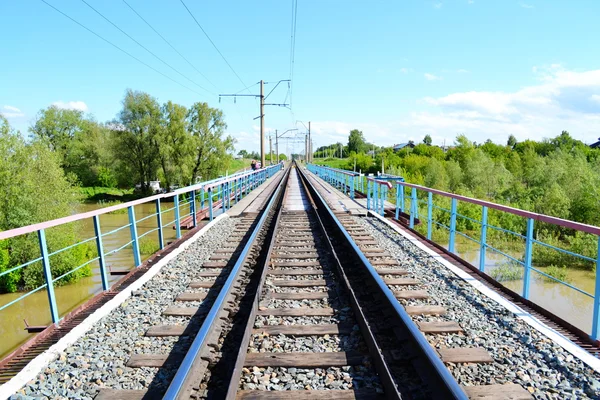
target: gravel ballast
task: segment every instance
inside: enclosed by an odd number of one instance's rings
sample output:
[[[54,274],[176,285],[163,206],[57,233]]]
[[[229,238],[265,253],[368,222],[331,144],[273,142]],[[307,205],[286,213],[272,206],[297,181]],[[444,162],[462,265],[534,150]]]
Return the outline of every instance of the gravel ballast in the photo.
[[[124,366],[132,354],[169,354],[175,346],[182,349],[189,347],[193,339],[189,336],[175,337],[144,337],[146,330],[152,326],[164,324],[187,324],[191,319],[183,317],[163,316],[162,311],[174,303],[175,296],[185,291],[191,291],[187,286],[191,280],[198,280],[196,274],[201,271],[201,264],[208,260],[212,253],[225,242],[238,222],[236,218],[225,218],[217,223],[196,241],[161,269],[161,271],[112,312],[103,318],[84,335],[60,354],[59,358],[50,363],[37,377],[12,396],[11,399],[35,398],[62,399],[93,399],[101,388],[122,389],[166,389],[176,370],[175,368],[132,368]],[[177,306],[202,306],[202,302],[177,302]]]
[[[424,282],[419,288],[426,289],[430,296],[427,300],[400,301],[406,304],[414,305],[427,303],[444,306],[448,313],[442,317],[418,316],[412,318],[416,321],[456,321],[465,331],[460,334],[426,335],[430,344],[437,348],[472,347],[484,347],[495,361],[491,364],[449,364],[448,368],[461,385],[501,384],[511,382],[522,385],[537,399],[563,399],[600,398],[600,375],[581,361],[497,303],[482,294],[402,236],[375,218],[355,218],[375,239],[381,248],[388,250],[399,262],[399,268],[409,271],[409,276]]]

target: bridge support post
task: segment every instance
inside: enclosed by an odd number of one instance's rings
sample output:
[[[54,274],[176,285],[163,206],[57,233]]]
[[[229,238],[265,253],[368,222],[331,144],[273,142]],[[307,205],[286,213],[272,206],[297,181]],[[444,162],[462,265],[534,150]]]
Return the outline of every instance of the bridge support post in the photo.
[[[373,207],[375,212],[378,213],[379,211],[378,206],[379,208],[378,201],[378,197],[379,195],[378,190],[378,186],[375,181],[372,182],[373,194],[373,199],[374,207]]]
[[[456,224],[457,204],[457,200],[454,198],[452,198],[451,203],[451,214],[450,227],[449,246],[448,250],[452,253],[455,253],[455,244]]]
[[[411,197],[410,218],[409,225],[410,229],[414,229],[414,222],[416,217],[417,201],[417,197],[416,188],[412,188],[411,191]]]
[[[195,228],[197,227],[196,212],[196,192],[194,189],[191,193],[191,213],[193,225],[194,229]]]
[[[45,230],[41,228],[38,232],[38,236],[40,249],[40,253],[42,258],[42,262],[44,275],[47,287],[46,286],[48,297],[51,317],[53,323],[57,323],[59,321],[59,317],[53,283],[53,280],[50,265],[48,250],[46,241]]]
[[[133,206],[128,206],[128,212],[130,227],[130,231],[132,242],[132,247],[135,267],[141,266],[141,259],[139,249],[138,237],[136,223],[135,215],[135,211]]]
[[[401,212],[405,213],[405,188],[402,184],[401,187],[400,204],[400,208]]]
[[[367,181],[367,209],[369,210],[372,208],[370,208],[371,190],[371,181]]]
[[[526,244],[525,253],[525,267],[523,281],[523,296],[525,299],[529,299],[530,285],[530,278],[532,263],[533,232],[534,230],[534,220],[530,217],[527,222]]]
[[[155,199],[156,210],[157,221],[158,235],[159,244],[161,251],[164,247],[164,243],[163,226],[162,222],[161,205],[160,199]]]
[[[93,218],[94,228],[96,239],[96,243],[98,255],[98,258],[101,280],[103,292],[109,289],[109,283],[106,271],[105,255],[104,255],[101,230],[99,216],[95,215]]]
[[[431,240],[432,236],[432,232],[433,214],[432,216],[433,210],[433,203],[432,192],[428,192],[428,205],[427,226],[427,240]]]
[[[400,208],[400,201],[401,189],[402,185],[398,182],[396,184],[396,202],[395,219],[398,220],[399,218]]]
[[[487,206],[482,206],[481,232],[480,237],[480,256],[479,269],[481,272],[485,272],[485,266],[487,243],[487,228],[488,214],[488,210]]]
[[[209,220],[212,221],[213,219],[213,201],[212,192],[212,188],[209,188],[208,191],[208,200],[209,206],[208,204],[209,210]]]
[[[598,236],[598,249],[596,261],[595,289],[594,302],[593,316],[592,327],[592,335],[591,335],[594,340],[598,340],[600,333],[600,236]]]
[[[181,236],[180,212],[179,201],[179,194],[176,194],[174,198],[175,215],[176,231],[176,237],[178,240]]]
[[[355,177],[353,174],[350,178],[351,183],[349,184],[351,185],[350,194],[351,199],[354,199],[355,195],[354,196],[355,189],[355,185],[354,187],[355,181]]]

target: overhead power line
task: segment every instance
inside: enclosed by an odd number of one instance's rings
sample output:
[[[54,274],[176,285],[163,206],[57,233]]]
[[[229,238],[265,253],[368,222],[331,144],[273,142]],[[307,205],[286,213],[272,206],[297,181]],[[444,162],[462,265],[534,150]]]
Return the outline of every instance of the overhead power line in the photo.
[[[290,71],[289,75],[290,83],[289,95],[290,99],[290,109],[293,105],[292,100],[293,94],[293,90],[294,82],[293,78],[294,72],[295,50],[296,41],[297,7],[298,3],[297,0],[292,0],[292,13],[291,26],[290,49]]]
[[[216,94],[200,85],[196,82],[185,75],[165,61],[134,38],[118,26],[88,3],[86,0],[80,0],[82,2],[104,19],[135,43],[158,60],[178,74],[195,85],[208,93]]]
[[[180,0],[181,3],[185,8],[189,14],[194,20],[195,22],[216,50],[224,61],[242,84],[245,88],[247,86],[228,61],[218,48],[204,29],[187,6],[183,0]],[[249,89],[248,92],[250,93]]]
[[[211,80],[207,77],[197,68],[180,52],[164,37],[129,4],[126,0],[121,0],[149,27],[168,45],[184,60],[199,74],[210,83],[213,87],[217,88]]]
[[[45,0],[39,0],[62,15],[83,28],[97,37],[123,53],[157,73],[175,83],[199,95],[203,94],[185,85],[174,79],[162,72],[151,66],[115,44],[108,40],[103,37],[97,33],[76,20],[57,8]]]

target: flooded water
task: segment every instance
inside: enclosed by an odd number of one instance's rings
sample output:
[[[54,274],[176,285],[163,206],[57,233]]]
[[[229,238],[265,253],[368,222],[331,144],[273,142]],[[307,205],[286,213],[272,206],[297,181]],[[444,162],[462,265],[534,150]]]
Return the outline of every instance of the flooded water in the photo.
[[[25,332],[24,318],[31,325],[47,325],[51,323],[47,292],[42,289],[0,312],[0,336],[2,340],[0,344],[0,358],[5,356],[34,335]],[[98,263],[92,263],[92,276],[81,280],[76,283],[63,286],[55,287],[55,291],[58,309],[61,317],[101,291],[101,281]],[[106,257],[106,266],[134,268],[133,253],[131,247],[127,247]],[[107,253],[122,246],[131,240],[129,227],[103,237],[104,252]],[[100,223],[103,234],[128,224],[128,213],[106,214],[100,216]],[[136,220],[157,212],[154,204],[143,204],[135,206]],[[139,236],[157,227],[157,219],[152,217],[136,224]],[[92,219],[83,221],[82,240],[95,236]],[[20,297],[23,293],[0,294],[0,306]],[[163,229],[165,244],[176,237],[172,224]],[[95,204],[81,204],[75,212],[85,212],[100,208]],[[174,211],[162,213],[163,226],[174,219]],[[158,231],[149,234],[142,239],[146,241],[152,240],[158,245]],[[122,276],[108,276],[111,284],[119,280]],[[163,210],[173,207],[172,203],[162,203]],[[182,209],[181,214],[186,214],[188,210]],[[142,254],[144,260],[150,256]]]
[[[531,271],[530,288],[530,300],[557,315],[573,325],[589,333],[591,332],[593,311],[593,298],[583,294],[569,287],[554,281],[550,281],[535,271]],[[593,295],[595,290],[595,272],[578,269],[568,269],[567,283]],[[457,236],[456,244],[457,254],[474,266],[479,266],[480,250],[478,245],[464,238]],[[505,264],[508,258],[489,249],[486,253],[485,273],[489,274],[500,265]],[[523,279],[517,280],[505,281],[501,283],[517,293],[523,295]],[[507,251],[506,253],[518,259],[523,259],[523,254]],[[533,265],[544,273],[546,268]]]

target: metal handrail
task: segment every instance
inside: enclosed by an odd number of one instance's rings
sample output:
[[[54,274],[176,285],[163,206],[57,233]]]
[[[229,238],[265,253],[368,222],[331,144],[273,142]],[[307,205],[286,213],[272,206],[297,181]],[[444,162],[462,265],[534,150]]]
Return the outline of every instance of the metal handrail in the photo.
[[[163,228],[171,224],[176,223],[176,239],[181,238],[181,218],[191,216],[196,224],[197,207],[196,202],[200,201],[200,211],[204,210],[205,201],[212,203],[213,195],[226,200],[227,204],[231,205],[231,199],[238,201],[276,172],[282,169],[282,165],[278,164],[260,170],[249,172],[245,171],[223,178],[218,178],[179,189],[173,192],[155,195],[116,205],[22,227],[0,232],[0,241],[27,234],[37,233],[41,256],[0,272],[0,278],[37,262],[41,262],[43,268],[45,284],[28,292],[16,299],[0,306],[1,311],[43,288],[47,288],[49,303],[49,308],[53,324],[60,320],[54,289],[54,283],[96,261],[99,265],[103,291],[110,288],[107,272],[106,258],[128,247],[132,247],[134,267],[138,267],[142,261],[139,249],[139,240],[152,232],[158,231],[160,249],[164,248]],[[46,243],[46,229],[86,219],[93,218],[95,235],[91,237],[50,252]],[[50,266],[52,257],[62,252],[92,241],[96,242],[98,256],[70,269],[57,277],[53,277]],[[102,234],[100,224],[100,216],[127,208],[129,223]],[[104,251],[103,238],[126,228],[130,229],[131,239],[119,247],[108,252]],[[156,212],[136,220],[134,206],[152,202],[156,203]],[[137,229],[137,224],[152,217],[156,218],[158,226],[138,236]],[[223,192],[224,183],[236,180],[240,182],[242,178],[252,180],[252,187],[236,185],[233,192]],[[165,226],[162,222],[162,215],[173,210],[176,218]],[[173,198],[174,206],[166,210],[161,209],[161,199]],[[207,194],[202,188],[206,185],[220,186],[221,190],[210,194],[205,198]],[[191,199],[180,203],[179,199],[182,194]],[[179,215],[182,207],[186,211],[191,211],[183,215]],[[210,204],[210,216],[212,221],[212,204]],[[200,196],[195,195],[199,190]],[[226,205],[220,204],[224,209]]]

